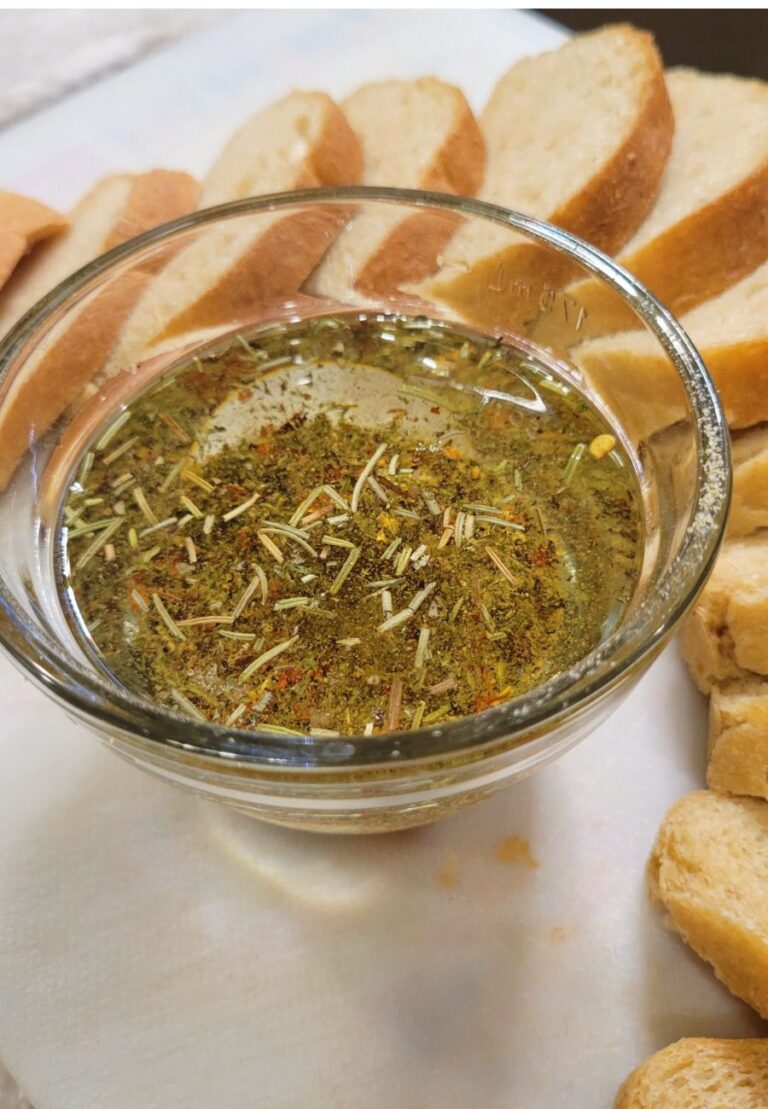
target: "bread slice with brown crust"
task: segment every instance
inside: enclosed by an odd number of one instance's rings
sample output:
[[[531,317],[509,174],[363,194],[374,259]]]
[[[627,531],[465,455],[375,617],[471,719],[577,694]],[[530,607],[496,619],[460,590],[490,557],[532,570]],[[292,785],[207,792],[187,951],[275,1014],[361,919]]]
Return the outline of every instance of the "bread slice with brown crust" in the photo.
[[[145,173],[113,175],[102,179],[78,202],[70,213],[68,229],[53,241],[39,249],[18,268],[12,279],[0,294],[0,332],[5,331],[38,300],[82,266],[113,247],[142,232],[194,209],[199,193],[199,184],[187,173],[154,169]]]
[[[768,681],[757,676],[713,687],[710,701],[707,782],[711,789],[730,794],[768,798]]]
[[[685,1038],[655,1053],[630,1074],[618,1092],[613,1109],[764,1109],[768,1104],[768,1039],[727,1039]]]
[[[0,287],[5,284],[18,263],[34,245],[63,231],[68,223],[67,218],[41,202],[17,193],[0,190]]]
[[[431,77],[411,81],[395,80],[377,82],[359,88],[340,104],[361,145],[363,156],[362,185],[391,186],[473,195],[481,185],[485,163],[485,145],[479,126],[461,90]],[[322,296],[351,299],[356,292],[373,297],[395,291],[402,283],[418,281],[433,272],[439,252],[457,229],[458,221],[453,214],[426,210],[405,216],[397,210],[380,205],[359,213],[339,235],[306,284],[307,292]]]
[[[651,36],[626,25],[615,24],[573,39],[557,50],[521,60],[500,80],[480,119],[487,146],[487,170],[479,198],[556,224],[612,253],[620,249],[647,216],[656,198],[671,146],[674,123],[661,63]],[[566,282],[573,269],[558,257],[512,238],[503,229],[476,221],[461,229],[445,251],[441,270],[418,289],[425,298],[452,305],[466,316],[488,327],[503,327],[514,323],[516,282],[524,282],[541,289]]]
[[[755,674],[768,675],[768,537],[759,534],[740,540],[727,542],[722,549],[708,582],[684,624],[681,636],[681,648],[684,659],[697,685],[703,692],[708,693],[714,684]]]
[[[6,486],[26,449],[47,431],[66,408],[80,400],[110,352],[119,330],[152,274],[156,260],[134,268],[97,295],[88,299],[65,323],[46,338],[39,352],[25,364],[24,371],[7,383],[0,407],[0,490]],[[161,169],[134,176],[125,175],[104,179],[73,209],[70,230],[20,268],[0,300],[3,322],[9,325],[51,287],[98,254],[154,226],[184,214],[194,207],[200,188],[190,175]]]
[[[133,179],[128,173],[103,178],[81,198],[69,214],[69,229],[52,242],[44,245],[18,267],[11,280],[0,293],[0,332],[5,332],[37,301],[72,273],[105,250],[108,237],[128,202]]]
[[[716,385],[730,428],[740,429],[768,420],[768,261],[731,288],[680,317],[680,323],[697,347]],[[630,397],[646,397],[655,414],[654,421],[660,426],[669,425],[686,416],[664,383],[671,381],[668,358],[654,338],[647,332],[625,331],[586,341],[573,349],[572,358],[599,388],[600,382],[611,380],[613,386]]]
[[[666,908],[668,924],[684,938],[694,951],[711,964],[716,975],[731,991],[768,1019],[768,803],[759,799],[726,797],[712,791],[698,791],[681,798],[666,814],[649,861],[648,876],[651,898]]]
[[[671,154],[656,204],[638,231],[619,253],[617,260],[653,292],[674,314],[685,313],[734,285],[768,258],[768,84],[762,81],[675,68],[667,73],[667,84],[674,109],[676,126]],[[611,289],[591,279],[572,284],[567,291],[587,316],[581,332],[586,336],[639,327],[638,318]]]
[[[175,255],[137,304],[126,323],[104,372],[106,377],[138,363],[161,343],[177,340],[180,336],[253,316],[259,303],[295,294],[333,240],[347,210],[328,206],[263,216],[248,229],[240,220],[207,230]],[[356,183],[360,178],[362,158],[358,141],[338,106],[323,92],[294,92],[255,115],[231,138],[203,182],[201,208],[250,196],[317,186]]]

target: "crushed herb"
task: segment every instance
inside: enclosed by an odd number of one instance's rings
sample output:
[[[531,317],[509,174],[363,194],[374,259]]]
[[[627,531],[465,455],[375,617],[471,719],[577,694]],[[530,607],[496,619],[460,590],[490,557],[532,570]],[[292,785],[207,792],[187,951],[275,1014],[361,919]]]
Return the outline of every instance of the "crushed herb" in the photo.
[[[72,626],[114,679],[192,717],[282,735],[336,736],[418,728],[478,712],[517,696],[573,664],[619,624],[637,579],[642,536],[635,471],[614,429],[569,382],[502,342],[429,321],[370,314],[277,325],[237,337],[228,348],[194,357],[134,399],[82,454],[60,516],[60,579]],[[316,400],[308,367],[325,383]],[[546,397],[535,412],[529,397]],[[162,414],[153,400],[162,388]]]

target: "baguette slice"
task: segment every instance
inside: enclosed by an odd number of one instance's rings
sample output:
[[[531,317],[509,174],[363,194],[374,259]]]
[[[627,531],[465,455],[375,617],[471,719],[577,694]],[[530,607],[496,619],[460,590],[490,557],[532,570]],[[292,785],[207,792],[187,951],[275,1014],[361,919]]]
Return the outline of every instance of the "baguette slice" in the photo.
[[[732,436],[733,490],[728,526],[730,535],[736,537],[746,536],[761,528],[768,528],[768,426],[759,426]]]
[[[710,704],[710,713],[707,782],[710,788],[719,792],[758,797],[768,799],[768,681],[753,677],[713,688]]]
[[[682,653],[697,686],[707,694],[715,683],[756,674],[768,675],[768,537],[757,535],[742,540],[727,542],[721,551],[710,579],[684,625],[681,638]]]
[[[709,791],[698,791],[685,796],[669,810],[662,824],[649,863],[648,877],[651,897],[666,908],[669,925],[682,936],[694,951],[713,966],[715,974],[732,992],[757,1010],[763,1018],[768,1018],[768,803],[761,800],[728,797]]]
[[[371,186],[395,186],[473,195],[481,184],[485,160],[484,139],[462,91],[431,77],[412,81],[384,81],[364,86],[343,101],[341,106],[363,149],[363,184]],[[455,230],[458,222],[450,213],[422,212],[406,216],[380,208],[360,213],[340,234],[307,283],[307,290],[316,295],[350,299],[355,290],[373,296],[385,294],[405,282],[415,282],[433,272],[438,254]]]
[[[163,343],[190,332],[202,331],[252,316],[260,302],[295,294],[333,240],[339,224],[349,213],[325,207],[287,215],[262,216],[249,230],[240,220],[206,231],[178,253],[147,290],[128,319],[105,370],[105,377],[134,365]],[[325,185],[356,183],[362,170],[359,143],[337,105],[324,93],[294,92],[251,118],[231,139],[203,183],[201,206],[205,207],[254,195]]]
[[[768,420],[768,265],[767,261],[727,291],[695,308],[680,318],[680,323],[698,349],[716,385],[730,426],[736,430]],[[610,379],[631,396],[645,395],[662,421],[659,426],[669,425],[685,415],[664,382],[671,382],[668,359],[650,333],[626,331],[585,342],[571,352],[573,358],[597,386]]]
[[[768,1103],[768,1039],[723,1039],[687,1038],[678,1041],[652,1055],[627,1078],[617,1094],[613,1109],[763,1109]]]
[[[88,262],[131,237],[192,210],[197,200],[198,184],[189,174],[163,170],[156,170],[136,175],[122,174],[103,178],[81,199],[70,214],[68,230],[36,252],[20,266],[0,296],[0,332],[6,331],[34,304],[58,284]]]
[[[500,80],[480,119],[487,146],[487,168],[480,198],[557,224],[611,253],[619,250],[648,214],[655,200],[670,149],[674,124],[661,64],[651,36],[625,25],[613,25],[575,38],[557,50],[520,61]],[[516,282],[529,282],[542,289],[549,283],[564,283],[573,270],[553,254],[514,240],[501,228],[475,222],[462,228],[444,253],[442,269],[418,290],[423,296],[448,303],[476,321],[493,327],[508,324]]]
[[[70,213],[70,225],[67,231],[52,242],[39,249],[18,268],[12,279],[0,294],[0,332],[5,332],[37,301],[69,275],[105,250],[108,238],[128,202],[133,182],[131,175],[124,174],[107,177],[98,182],[78,203]]]
[[[675,314],[684,313],[729,288],[768,258],[768,84],[757,80],[679,69],[668,72],[667,83],[674,110],[676,127],[671,154],[657,202],[639,230],[618,255],[618,261],[644,283]],[[570,286],[568,291],[586,312],[585,335],[638,327],[638,319],[609,288],[589,279]]]
[[[0,190],[0,286],[4,285],[20,260],[35,244],[64,230],[68,222],[66,217],[34,199],[11,192]]]
[[[153,265],[148,263],[129,271],[74,312],[67,323],[47,336],[40,350],[7,385],[0,404],[0,491],[6,487],[27,447],[46,432],[66,408],[78,401],[107,357],[123,323],[149,279]],[[198,195],[198,183],[186,173],[157,170],[135,176],[123,175],[105,179],[78,204],[72,214],[70,229],[38,256],[21,266],[2,298],[3,320],[7,326],[59,281],[98,254],[143,231],[181,215],[193,208]]]

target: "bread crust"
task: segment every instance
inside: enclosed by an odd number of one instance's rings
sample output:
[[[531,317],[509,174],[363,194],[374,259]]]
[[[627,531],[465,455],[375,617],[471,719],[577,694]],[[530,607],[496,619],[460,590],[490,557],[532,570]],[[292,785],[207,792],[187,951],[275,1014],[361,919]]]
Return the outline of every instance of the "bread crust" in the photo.
[[[147,283],[149,275],[160,261],[156,258],[122,275],[99,294],[90,298],[46,347],[45,351],[24,368],[24,378],[7,384],[0,410],[0,491],[6,487],[25,451],[45,434],[66,408],[75,404],[109,355],[117,335]],[[189,174],[161,170],[139,175],[134,179],[125,206],[116,219],[104,245],[113,246],[155,225],[182,215],[193,207],[199,192],[199,185]]]
[[[187,213],[195,209],[200,193],[200,183],[188,173],[156,169],[138,175],[134,178],[126,205],[104,243],[104,252],[146,231]]]
[[[94,210],[98,211],[106,196],[112,202],[114,192],[124,193],[123,206],[129,194],[132,177],[128,174],[113,174],[100,179],[78,201],[69,213],[68,228],[63,234],[43,243],[20,262],[8,283],[0,292],[0,334],[11,327],[41,297],[78,266],[88,260],[80,250],[67,250],[72,239],[76,238],[78,230],[85,225],[92,226]],[[90,257],[96,256],[103,247],[103,238],[90,253]],[[62,252],[66,258],[62,262]]]
[[[64,410],[77,401],[96,369],[109,354],[114,337],[149,278],[146,274],[132,271],[95,297],[53,344],[34,368],[0,406],[0,490],[6,487],[25,451],[45,434]]]
[[[0,227],[5,231],[12,231],[24,237],[30,245],[64,230],[69,222],[67,217],[35,199],[0,189]]]
[[[750,273],[768,257],[768,165],[767,161],[736,187],[687,217],[633,254],[620,255],[618,260],[672,312],[678,316],[728,289]],[[639,318],[609,289],[590,279],[576,283],[568,290],[586,312],[585,337],[640,327]]]
[[[355,288],[370,296],[390,294],[402,285],[421,281],[434,271],[437,258],[454,234],[461,219],[450,212],[425,211],[413,213],[402,220],[376,252],[370,256],[356,277]],[[458,112],[455,126],[436,155],[420,186],[426,190],[472,196],[480,188],[485,164],[485,142],[477,122],[462,93],[456,89]]]
[[[28,249],[27,239],[22,235],[13,231],[1,230],[0,235],[0,288],[7,282],[20,260],[24,257]]]
[[[618,28],[638,40],[649,73],[645,99],[639,108],[631,131],[606,163],[565,205],[561,205],[548,220],[610,252],[616,252],[635,232],[654,204],[671,148],[674,129],[674,117],[665,82],[662,64],[651,35],[623,24]],[[573,280],[581,269],[549,249],[519,242],[474,262],[468,271],[446,279],[439,274],[422,291],[431,298],[449,304],[483,327],[519,327],[519,289],[531,289],[540,296]]]
[[[273,299],[297,294],[302,282],[333,240],[339,227],[349,216],[351,209],[348,205],[326,206],[265,216],[263,225],[222,273],[205,274],[208,284],[200,294],[190,293],[179,298],[183,307],[174,315],[153,320],[144,303],[137,305],[136,315],[130,317],[106,368],[106,375],[122,372],[158,346],[189,331],[237,323],[261,312]],[[356,183],[361,173],[362,156],[358,140],[338,106],[326,93],[308,93],[299,95],[318,100],[322,111],[322,123],[312,137],[311,145],[296,165],[291,164],[291,189]],[[227,195],[227,181],[231,186],[231,199],[239,198],[238,181],[242,173],[232,160],[232,139],[203,184],[203,198],[211,178],[216,177],[218,196]],[[179,252],[181,261],[188,265],[184,250]],[[208,242],[204,229],[199,242]],[[133,334],[135,324],[142,338]]]
[[[653,206],[672,145],[674,129],[674,116],[665,81],[662,64],[652,36],[627,25],[621,26],[639,40],[651,78],[646,98],[632,131],[607,164],[566,204],[553,213],[550,221],[583,238],[607,253],[615,254],[639,227]]]
[[[363,154],[358,140],[340,107],[327,94],[319,94],[327,101],[322,132],[312,155],[312,165],[313,175],[311,186],[355,184],[360,181],[363,171]],[[296,184],[296,188],[305,187]]]
[[[153,346],[191,331],[228,324],[234,326],[241,320],[249,318],[276,297],[295,295],[304,275],[314,267],[333,241],[341,223],[347,219],[351,210],[346,206],[308,208],[283,217],[266,230],[251,247],[240,256],[232,267],[201,296],[167,323],[150,341]]]
[[[67,218],[53,209],[35,200],[16,193],[0,190],[0,288],[6,283],[19,262],[33,245],[64,230],[68,224]]]

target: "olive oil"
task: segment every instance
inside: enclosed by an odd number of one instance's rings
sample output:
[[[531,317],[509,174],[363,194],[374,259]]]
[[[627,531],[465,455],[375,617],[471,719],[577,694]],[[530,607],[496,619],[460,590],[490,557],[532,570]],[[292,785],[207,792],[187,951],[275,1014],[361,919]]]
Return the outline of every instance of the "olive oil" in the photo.
[[[615,430],[573,385],[528,350],[422,317],[347,315],[276,325],[238,336],[224,347],[188,361],[150,386],[93,439],[69,485],[58,526],[59,582],[68,618],[83,647],[114,680],[185,714],[231,727],[330,736],[412,729],[473,714],[530,690],[583,657],[620,623],[639,573],[643,533],[635,472]]]

